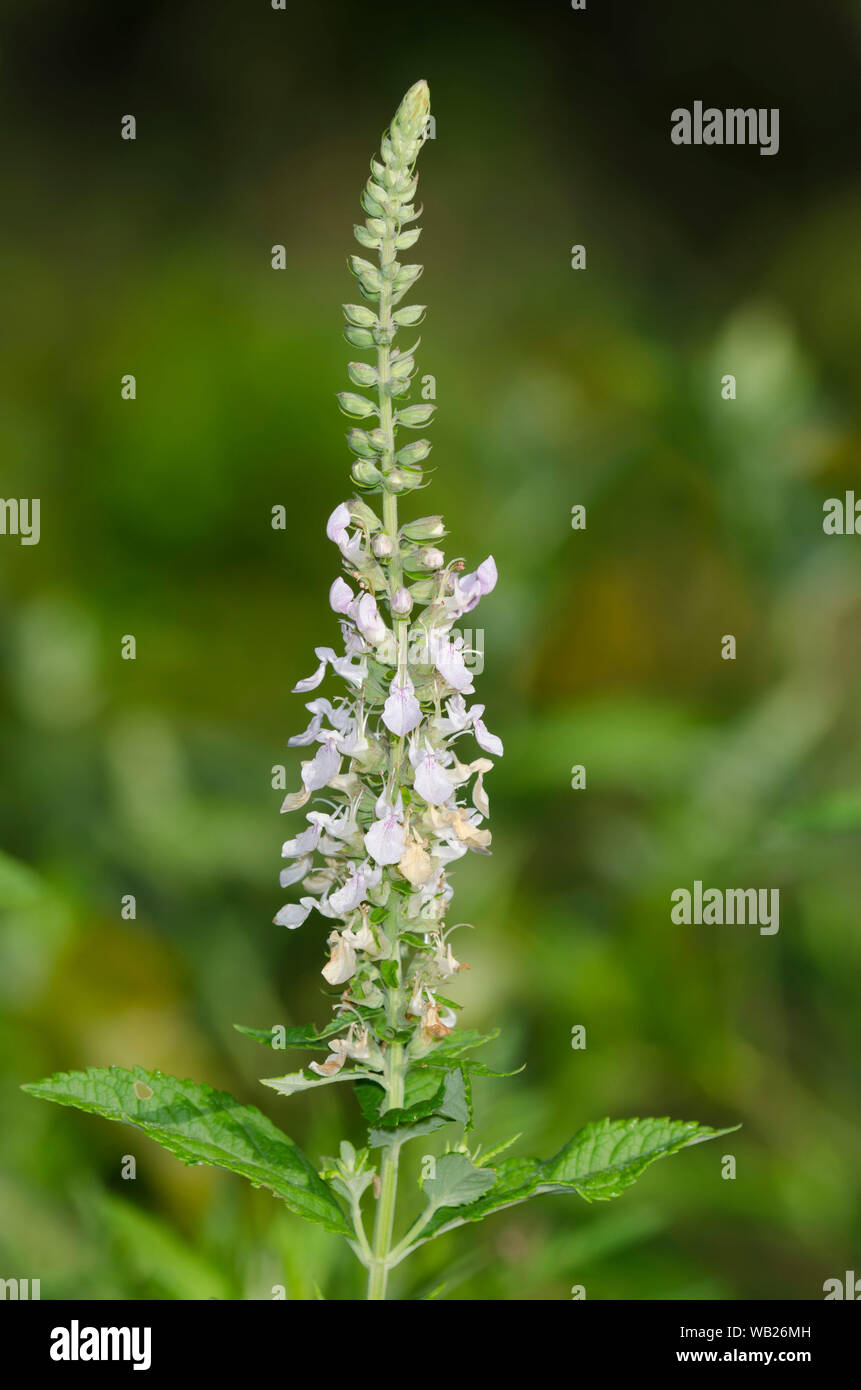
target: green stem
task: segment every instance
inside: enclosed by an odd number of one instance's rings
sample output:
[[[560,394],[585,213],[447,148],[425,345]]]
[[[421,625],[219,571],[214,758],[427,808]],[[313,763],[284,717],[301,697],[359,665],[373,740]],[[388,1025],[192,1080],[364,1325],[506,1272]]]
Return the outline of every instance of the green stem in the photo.
[[[367,1294],[367,1300],[385,1300],[397,1196],[400,1143],[396,1139],[382,1151],[380,1186],[374,1226]],[[383,471],[386,476],[394,466],[395,440],[390,368],[391,356],[390,342],[377,344],[377,385],[380,428],[384,436]],[[392,545],[392,553],[388,562],[388,592],[390,601],[403,582],[403,567],[398,530],[397,495],[383,481],[383,525]],[[401,1108],[404,1099],[405,1051],[403,1043],[394,1042],[389,1045],[386,1062],[387,1109]],[[390,747],[387,783],[391,800],[395,801],[404,740],[398,737]],[[397,670],[401,677],[407,669],[407,619],[392,614],[397,643]],[[383,330],[392,329],[392,284],[383,274],[377,318]],[[378,254],[383,271],[394,261],[396,228],[393,218],[388,218]],[[387,1010],[390,1023],[396,1024],[402,1003],[402,988],[399,971],[398,985],[388,991]],[[395,951],[399,955],[397,943],[393,940]]]
[[[369,1269],[367,1300],[385,1300],[397,1193],[400,1144],[397,1140],[383,1150],[380,1177],[380,1189],[374,1227],[372,1253]],[[388,1109],[401,1108],[404,1096],[404,1044],[391,1043],[387,1057]]]

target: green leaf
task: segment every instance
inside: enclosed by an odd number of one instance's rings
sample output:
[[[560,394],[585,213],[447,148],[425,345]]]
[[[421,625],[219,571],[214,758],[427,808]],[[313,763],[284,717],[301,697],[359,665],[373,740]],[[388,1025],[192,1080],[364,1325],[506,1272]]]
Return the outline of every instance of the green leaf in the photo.
[[[478,1200],[497,1183],[497,1174],[494,1170],[476,1167],[465,1154],[448,1152],[436,1160],[434,1177],[426,1179],[423,1184],[423,1191],[432,1209],[463,1206]]]
[[[376,1119],[378,1127],[371,1130],[369,1138],[370,1147],[377,1148],[396,1141],[404,1142],[431,1132],[447,1123],[456,1122],[468,1128],[471,1120],[471,1108],[468,1098],[468,1085],[461,1071],[444,1074],[435,1091],[425,1099],[413,1099],[409,1105],[379,1113],[379,1101],[376,1116],[368,1115],[367,1097],[362,1108],[367,1118]],[[425,1086],[430,1078],[430,1072],[423,1076]],[[408,1083],[413,1079],[410,1073]]]
[[[378,967],[381,978],[388,989],[397,989],[399,965],[395,960],[382,960],[378,962]]]
[[[438,1059],[443,1057],[452,1058],[460,1057],[463,1053],[484,1045],[496,1039],[500,1030],[496,1029],[486,1034],[482,1034],[476,1030],[456,1029],[444,1039],[436,1042],[431,1051],[422,1056],[421,1061],[432,1064]]]
[[[734,1128],[716,1131],[693,1122],[675,1121],[665,1118],[611,1121],[607,1119],[584,1126],[555,1157],[542,1163],[542,1191],[573,1189],[587,1200],[608,1200],[617,1196],[634,1182],[650,1164],[685,1147],[731,1132]]]
[[[421,1242],[466,1222],[480,1220],[494,1212],[519,1203],[535,1195],[574,1192],[588,1200],[611,1200],[632,1185],[650,1164],[683,1148],[733,1132],[738,1126],[717,1130],[694,1123],[664,1119],[605,1120],[585,1125],[554,1158],[546,1160],[510,1158],[496,1165],[497,1182],[484,1196],[461,1209],[455,1219],[435,1210],[421,1234]]]
[[[285,1050],[293,1047],[328,1051],[327,1038],[344,1029],[344,1019],[333,1019],[319,1030],[313,1025],[305,1025],[288,1027],[280,1025],[269,1029],[255,1028],[237,1024],[232,1025],[238,1032],[276,1051]]]
[[[357,1078],[375,1080],[374,1073],[354,1068],[349,1070],[345,1069],[328,1076],[309,1075],[306,1071],[301,1069],[280,1077],[268,1078],[261,1078],[261,1083],[283,1096],[289,1096],[295,1093],[346,1082],[354,1082]],[[380,1086],[385,1086],[381,1076],[375,1079]]]
[[[255,1107],[241,1105],[234,1097],[209,1087],[140,1068],[129,1070],[113,1067],[61,1074],[23,1087],[29,1094],[139,1127],[186,1164],[206,1163],[242,1175],[255,1186],[264,1186],[283,1199],[290,1210],[339,1234],[351,1234],[349,1226],[334,1195],[299,1148]]]

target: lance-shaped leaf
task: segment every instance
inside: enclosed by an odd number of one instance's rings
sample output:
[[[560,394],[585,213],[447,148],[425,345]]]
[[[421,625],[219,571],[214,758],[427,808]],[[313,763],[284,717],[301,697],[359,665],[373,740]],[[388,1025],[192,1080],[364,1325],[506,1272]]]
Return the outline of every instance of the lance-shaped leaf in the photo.
[[[279,1025],[266,1029],[234,1024],[235,1031],[277,1051],[293,1048],[328,1051],[328,1038],[334,1034],[344,1030],[344,1019],[334,1018],[319,1030],[313,1025],[285,1026]]]
[[[441,1206],[434,1210],[421,1230],[418,1243],[470,1221],[480,1220],[496,1211],[522,1202],[535,1195],[574,1192],[588,1200],[608,1200],[619,1195],[634,1182],[652,1162],[690,1146],[734,1131],[738,1126],[717,1130],[691,1122],[665,1119],[604,1120],[586,1125],[553,1158],[546,1160],[509,1158],[493,1166],[498,1180],[484,1196],[450,1214]]]
[[[690,1146],[729,1132],[739,1126],[717,1131],[690,1121],[676,1121],[664,1119],[604,1120],[586,1125],[551,1159],[542,1164],[541,1192],[574,1190],[589,1201],[613,1199],[632,1184],[652,1162]]]
[[[255,1107],[242,1105],[234,1097],[209,1087],[137,1067],[131,1070],[115,1067],[60,1074],[23,1087],[29,1094],[139,1127],[186,1164],[206,1163],[244,1176],[255,1186],[264,1186],[283,1199],[290,1210],[339,1234],[350,1234],[350,1228],[334,1195],[299,1148]]]

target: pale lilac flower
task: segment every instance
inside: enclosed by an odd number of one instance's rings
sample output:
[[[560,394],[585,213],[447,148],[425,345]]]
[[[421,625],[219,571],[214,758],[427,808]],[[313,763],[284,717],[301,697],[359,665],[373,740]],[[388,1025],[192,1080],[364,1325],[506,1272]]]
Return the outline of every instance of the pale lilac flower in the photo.
[[[470,612],[476,607],[482,597],[491,592],[497,583],[498,575],[493,557],[490,556],[478,566],[476,571],[457,580],[455,584],[455,597],[459,611],[458,615]]]
[[[351,519],[350,509],[346,503],[342,503],[333,511],[328,520],[326,528],[326,534],[338,547],[345,559],[354,564],[361,559],[361,532],[356,530],[351,538],[348,529]]]
[[[355,815],[355,806],[343,805],[334,816],[321,812],[316,811],[308,813],[308,819],[313,822],[318,831],[325,831],[326,835],[340,841],[348,841],[356,832],[358,827]]]
[[[452,795],[454,788],[451,779],[440,763],[438,756],[426,741],[424,749],[413,747],[410,752],[410,760],[414,770],[414,789],[428,802],[437,805],[444,804]]]
[[[312,852],[317,846],[321,831],[319,825],[313,824],[291,840],[285,841],[282,847],[282,857],[288,857],[292,858],[304,856]]]
[[[349,657],[338,657],[332,648],[318,647],[314,650],[320,664],[312,675],[299,681],[293,688],[294,693],[304,693],[319,686],[324,677],[327,663],[331,665],[336,674],[356,685],[361,685],[367,677],[367,664],[363,659],[354,665]]]
[[[354,593],[342,578],[338,577],[330,587],[329,596],[330,605],[334,612],[343,614],[347,612],[354,600]]]
[[[389,688],[389,695],[384,705],[382,716],[383,722],[393,734],[403,736],[410,732],[421,722],[421,707],[415,696],[413,683],[408,673],[394,676]]]
[[[487,730],[482,718],[484,705],[474,706],[470,712],[476,741],[483,750],[498,756],[503,756],[504,750],[502,742],[498,737]]]
[[[312,868],[313,864],[313,855],[309,855],[295,861],[290,867],[282,870],[279,876],[280,887],[285,888],[289,887],[305,878]]]
[[[318,790],[330,783],[340,770],[341,756],[337,746],[337,735],[328,735],[313,760],[302,763],[302,782],[308,792]]]
[[[373,595],[369,593],[363,593],[359,599],[355,611],[355,618],[357,627],[365,640],[375,646],[380,644],[389,635],[389,631],[379,612],[376,601]]]
[[[329,905],[338,916],[345,916],[365,901],[367,890],[380,884],[382,875],[379,867],[366,862],[361,865],[353,865],[346,881],[341,888],[329,895]]]
[[[303,897],[298,904],[288,904],[281,908],[274,919],[275,924],[284,926],[292,930],[302,925],[307,918],[310,912],[318,906],[317,900],[312,897]]]
[[[460,649],[451,637],[435,635],[432,644],[432,651],[434,666],[452,688],[462,693],[469,693],[474,689],[471,674],[466,666]]]
[[[377,818],[364,837],[364,843],[368,853],[377,864],[384,865],[396,864],[402,856],[406,847],[406,842],[403,824],[404,815],[400,796],[394,808],[380,796],[375,809]]]

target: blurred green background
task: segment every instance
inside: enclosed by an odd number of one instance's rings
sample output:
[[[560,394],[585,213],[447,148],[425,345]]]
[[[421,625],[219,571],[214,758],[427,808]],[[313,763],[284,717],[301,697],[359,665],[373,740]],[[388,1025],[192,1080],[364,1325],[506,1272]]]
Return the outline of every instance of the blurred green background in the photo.
[[[438,130],[422,155],[423,372],[436,376],[435,477],[413,511],[444,511],[451,555],[496,556],[501,583],[479,611],[487,663],[477,691],[507,752],[490,779],[496,854],[456,867],[456,916],[477,928],[458,937],[465,1026],[504,1029],[485,1060],[528,1067],[513,1080],[478,1083],[478,1137],[490,1144],[525,1130],[516,1152],[549,1155],[586,1119],[640,1113],[744,1124],[737,1134],[657,1166],[620,1202],[602,1207],[549,1197],[433,1243],[397,1273],[396,1295],[561,1300],[582,1283],[589,1299],[821,1298],[823,1281],[858,1266],[858,1094],[861,860],[861,539],[822,535],[822,501],[858,484],[859,181],[857,168],[858,8],[844,5],[721,6],[405,5],[131,4],[6,0],[0,32],[0,98],[6,147],[2,255],[7,306],[1,355],[3,495],[42,498],[40,545],[0,537],[3,770],[0,819],[0,1277],[41,1277],[43,1298],[267,1298],[277,1282],[294,1298],[361,1296],[361,1272],[345,1248],[234,1178],[183,1167],[133,1131],[36,1102],[16,1088],[56,1069],[134,1062],[223,1086],[264,1109],[315,1157],[362,1133],[346,1087],[281,1101],[256,1083],[273,1061],[231,1026],[324,1021],[321,927],[275,929],[283,821],[270,768],[300,761],[284,741],[306,721],[291,687],[338,632],[325,593],[337,570],[323,523],[346,493],[349,462],[332,393],[346,385],[340,303],[357,295],[344,266],[369,156],[405,88],[429,80]],[[694,102],[780,107],[781,152],[672,146],[668,113]],[[781,932],[673,926],[668,895],[693,883],[780,888]],[[120,1180],[121,1155],[137,1155],[137,1181]],[[287,533],[271,530],[270,508],[288,506]],[[123,114],[136,114],[137,142],[119,139]],[[737,636],[737,661],[719,659],[724,633]],[[571,531],[573,504],[587,504],[587,530]],[[586,244],[587,270],[570,269],[572,244]],[[137,376],[137,400],[120,399],[122,374]],[[586,765],[587,790],[569,788],[572,764]],[[286,244],[287,270],[269,268],[273,244]],[[737,376],[738,400],[721,400],[723,374]],[[137,636],[137,661],[119,660],[126,633]],[[722,1154],[737,1156],[737,1180],[721,1179]],[[122,920],[120,898],[136,895],[137,920]],[[573,1025],[586,1025],[587,1050],[571,1050]]]

